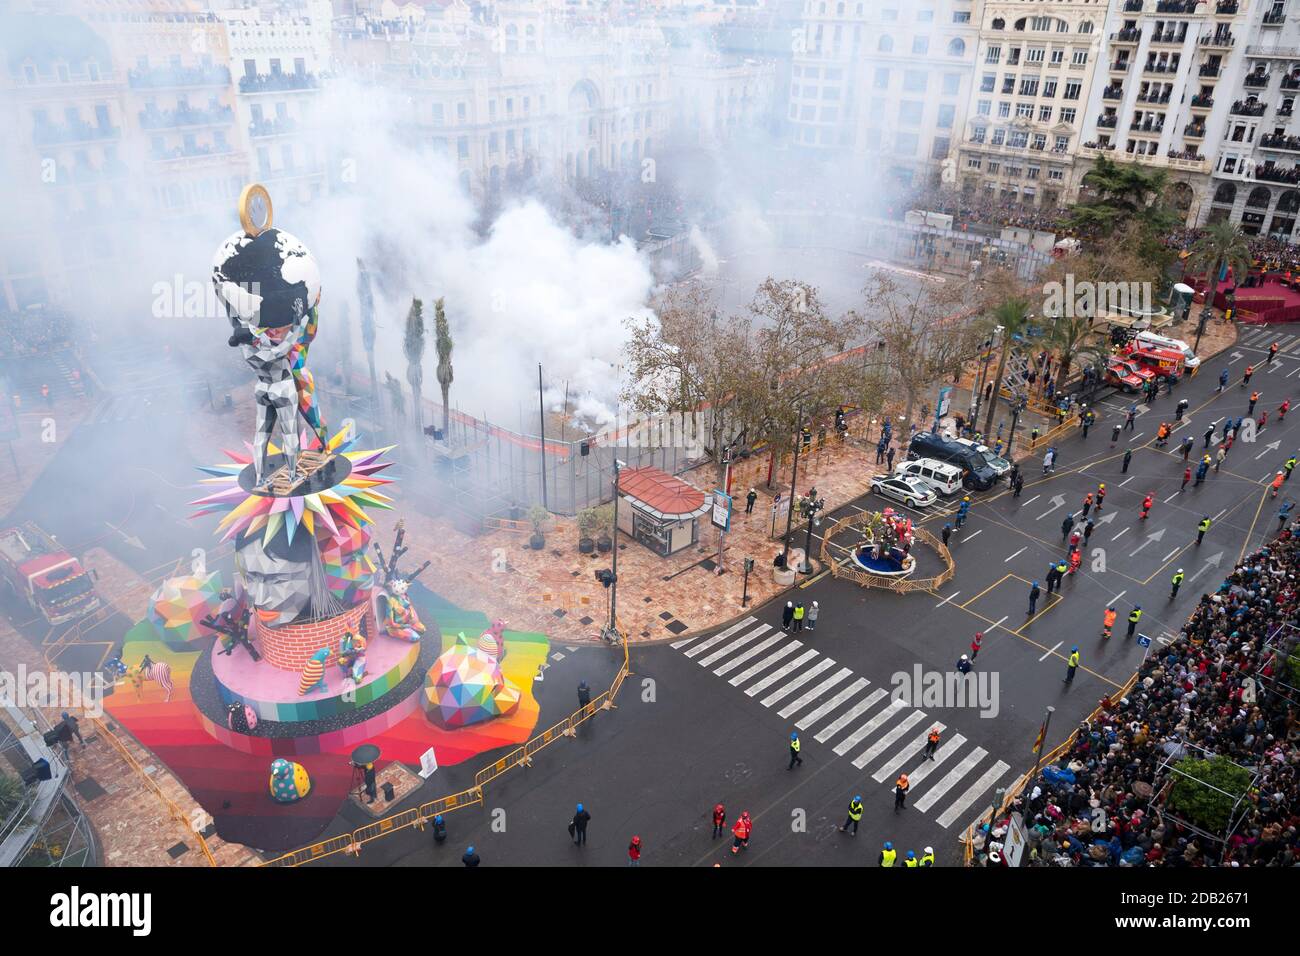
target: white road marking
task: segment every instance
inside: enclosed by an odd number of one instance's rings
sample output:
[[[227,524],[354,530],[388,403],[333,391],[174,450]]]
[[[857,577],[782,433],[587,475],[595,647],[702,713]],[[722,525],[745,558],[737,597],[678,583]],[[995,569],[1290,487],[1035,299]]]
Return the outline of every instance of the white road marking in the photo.
[[[830,667],[834,665],[835,661],[824,658],[815,665],[797,676],[759,702],[765,707],[769,707],[783,699]],[[785,675],[779,670],[772,675],[766,680],[774,682]],[[764,688],[756,684],[752,690],[747,692],[747,696],[754,696]],[[807,654],[803,657],[786,666],[793,668],[809,658]]]
[[[768,649],[787,637],[786,632],[774,633],[753,647],[713,671],[716,676],[724,676],[737,667]]]
[[[859,770],[863,770],[889,747],[902,737],[917,724],[924,720],[926,715],[918,710],[913,710],[904,720],[887,733],[881,736],[868,750],[852,761],[854,767]]]
[[[1167,561],[1181,549],[1179,548],[1175,548],[1170,552],[1162,559],[1162,563]]]
[[[1218,513],[1213,519],[1217,521],[1220,518],[1226,513],[1227,509],[1225,508]]]
[[[1038,500],[1041,495],[1037,495],[1027,500],[1022,502],[1022,507],[1026,506],[1034,501]]]
[[[1050,649],[1043,655],[1039,659],[1040,662],[1044,660],[1062,646],[1063,640]]]
[[[976,747],[914,805],[916,809],[923,812],[931,807],[935,803],[988,754],[982,747]]]
[[[1007,563],[1017,557],[1026,550],[1027,550],[1027,546],[1022,548],[1013,554],[1004,559],[1004,563]]]
[[[967,541],[971,540],[975,537],[982,533],[983,529],[980,529],[972,534],[961,539],[963,541]]]
[[[771,626],[763,623],[752,631],[725,645],[720,649],[697,662],[702,666],[708,667],[727,656],[771,630]]]
[[[1006,615],[1001,619],[988,627],[988,631],[990,632],[995,629],[1002,624],[1008,619],[1009,615]]]
[[[1127,592],[1126,590],[1120,592],[1111,599],[1107,606],[1110,607],[1114,606]]]
[[[937,821],[940,826],[946,828],[952,824],[983,792],[987,790],[1010,769],[1009,765],[999,760],[995,765],[988,770],[939,817]]]
[[[855,705],[834,721],[821,730],[813,739],[820,743],[824,743],[840,731],[852,721],[875,705],[880,699],[885,697],[888,692],[879,687],[866,698]]]
[[[912,760],[921,755],[928,740],[929,732],[936,729],[941,732],[946,729],[946,725],[939,723],[927,724],[923,731],[896,754],[894,758],[883,765],[873,774],[873,779],[879,782],[883,782],[898,772]],[[941,747],[952,746],[949,743],[941,741]],[[925,763],[930,763],[929,759],[925,759]],[[936,762],[938,756],[936,750]],[[913,779],[910,774],[909,780]],[[960,738],[955,737],[954,741]]]
[[[689,658],[694,658],[699,654],[725,640],[744,628],[748,626],[744,621],[717,634],[705,641],[686,651],[685,656]]]
[[[961,592],[957,590],[934,606],[936,608],[940,607],[957,597]]]
[[[826,715],[854,696],[869,685],[870,681],[864,678],[858,678],[852,683],[829,700],[819,706],[796,723],[796,729],[805,730],[809,728]]]
[[[1122,487],[1132,480],[1134,476],[1130,476],[1130,477],[1119,483],[1117,487]]]
[[[697,635],[690,638],[674,642],[670,646],[675,649],[679,649],[699,639],[701,635]],[[753,617],[747,617],[732,629],[733,632],[756,622]]]
[[[1110,540],[1114,541],[1128,532],[1131,528],[1124,528],[1118,533]]]
[[[914,787],[929,776],[951,757],[955,756],[966,741],[963,735],[957,734],[949,741],[942,743],[937,752],[933,761],[925,760],[908,775],[910,784]]]
[[[852,749],[897,715],[903,713],[906,708],[892,702],[881,710],[870,720],[857,729],[832,749],[837,756],[843,756]]]
[[[1162,503],[1167,503],[1174,499],[1181,492],[1175,492],[1168,497],[1169,498],[1164,499]]]
[[[842,668],[834,674],[824,680],[787,705],[778,712],[779,717],[787,718],[797,712],[837,684],[851,675],[852,671],[847,668]]]
[[[729,682],[732,686],[738,686],[754,676],[761,671],[777,663],[804,645],[798,641],[791,641],[790,643],[780,648],[772,654],[731,678]]]

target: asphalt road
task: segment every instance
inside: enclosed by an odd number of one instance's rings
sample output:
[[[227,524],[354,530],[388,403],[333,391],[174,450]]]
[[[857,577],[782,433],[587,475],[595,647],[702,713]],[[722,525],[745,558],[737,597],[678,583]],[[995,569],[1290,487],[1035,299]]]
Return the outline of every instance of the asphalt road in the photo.
[[[1109,434],[1133,400],[1117,395],[1099,400],[1095,428],[1060,443],[1057,470],[1043,476],[1040,462],[1026,462],[1027,483],[1019,500],[1003,489],[976,497],[969,521],[952,539],[957,576],[936,595],[896,596],[824,576],[805,583],[799,597],[822,608],[816,631],[788,635],[781,630],[779,601],[709,635],[634,650],[633,671],[615,712],[600,715],[582,741],[564,743],[487,793],[487,806],[451,815],[449,844],[436,849],[425,834],[399,834],[366,851],[365,863],[457,865],[465,844],[474,843],[486,864],[624,864],[631,834],[644,840],[643,865],[873,865],[885,839],[903,852],[933,846],[941,864],[960,860],[959,834],[1032,765],[1032,745],[1048,705],[1054,708],[1047,746],[1060,742],[1101,699],[1124,685],[1144,653],[1137,639],[1125,639],[1127,614],[1139,604],[1144,612],[1138,631],[1155,642],[1172,637],[1203,591],[1212,590],[1241,554],[1277,529],[1276,511],[1293,487],[1272,500],[1267,482],[1300,442],[1296,415],[1278,421],[1277,405],[1300,394],[1300,327],[1244,330],[1240,344],[1140,414],[1115,448]],[[1184,463],[1176,443],[1190,433],[1200,453],[1207,425],[1242,415],[1255,387],[1271,422],[1250,441],[1244,428],[1220,472],[1181,491]],[[1060,523],[1103,481],[1108,491],[1080,571],[1027,615],[1029,581],[1044,581],[1049,562],[1066,554]],[[949,675],[977,629],[986,635],[974,671],[986,698],[932,700],[903,694],[915,673]],[[729,852],[729,839],[711,840],[710,809],[721,800],[732,818],[747,808],[756,822],[750,847],[737,857]],[[569,844],[565,826],[579,800],[593,816],[586,848]],[[574,685],[605,651],[583,650],[549,680]],[[1190,404],[1167,449],[1153,447],[1158,422],[1173,419],[1180,397]],[[867,807],[856,839],[838,831],[855,793]],[[900,770],[912,774],[907,808],[895,811],[891,786]],[[944,726],[935,762],[922,760],[925,735],[936,723]],[[1120,612],[1114,638],[1100,637],[1102,611],[1109,604]],[[789,734],[801,733],[803,765],[788,770]],[[1082,662],[1073,684],[1064,683],[1067,656],[1077,643]],[[953,509],[950,502],[920,521],[937,531]],[[1280,341],[1283,351],[1271,369],[1262,365],[1270,341]],[[1181,566],[1187,577],[1177,597],[1170,599],[1170,577]],[[1207,514],[1214,522],[1202,545],[1196,545],[1196,524]],[[1150,492],[1156,501],[1147,521],[1139,520],[1140,502]],[[1251,390],[1238,386],[1245,367],[1257,364]],[[1217,376],[1226,367],[1232,379],[1220,395]],[[1121,470],[1124,450],[1134,451],[1128,472]],[[845,509],[882,506],[873,500],[852,503]]]

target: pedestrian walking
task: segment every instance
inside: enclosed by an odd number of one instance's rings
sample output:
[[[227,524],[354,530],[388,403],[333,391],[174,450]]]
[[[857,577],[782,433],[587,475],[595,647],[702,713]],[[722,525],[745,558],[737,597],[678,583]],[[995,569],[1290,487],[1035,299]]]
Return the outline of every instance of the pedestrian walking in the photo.
[[[792,732],[790,736],[789,748],[790,756],[790,761],[787,769],[792,770],[797,766],[801,766],[803,762],[800,755],[801,743],[797,733]]]
[[[794,614],[794,602],[788,601],[782,613],[782,630],[789,631],[793,622]]]
[[[798,633],[802,631],[806,613],[806,609],[802,602],[798,602],[795,606],[792,618],[793,626],[793,632]]]
[[[433,838],[436,845],[440,845],[446,841],[447,837],[447,829],[444,817],[440,814],[436,814],[433,820],[432,831]]]
[[[1182,457],[1185,462],[1189,460],[1189,456],[1194,444],[1194,442],[1190,436],[1185,436],[1181,444]]]
[[[85,742],[79,730],[79,723],[76,717],[65,711],[61,713],[61,722],[67,729],[70,736],[74,736],[81,747],[85,747]]]
[[[469,846],[462,857],[462,864],[467,867],[477,867],[481,864],[481,859],[477,853],[474,846]]]
[[[1080,530],[1076,529],[1071,532],[1068,542],[1070,552],[1071,551],[1076,550],[1080,545],[1082,538]]]
[[[932,847],[928,846],[924,848],[921,860],[921,867],[925,868],[934,867],[934,852]]]
[[[1263,430],[1267,423],[1268,415],[1267,410],[1262,410],[1256,424],[1257,426],[1257,431]]]
[[[1194,487],[1199,487],[1204,481],[1210,467],[1210,459],[1207,454],[1198,464],[1195,475],[1195,482]]]
[[[971,660],[974,661],[977,657],[980,649],[981,649],[984,636],[982,632],[976,632],[974,635],[970,644],[971,652]]]
[[[1219,383],[1218,392],[1222,393],[1228,383],[1229,375],[1228,369],[1224,368],[1221,372],[1219,379]]]
[[[911,788],[907,775],[904,773],[897,778],[894,790],[895,796],[895,801],[894,808],[895,812],[905,808],[905,803],[907,791]]]
[[[640,863],[642,849],[640,836],[633,835],[628,848],[629,866],[639,867]]]
[[[1107,639],[1111,637],[1114,625],[1117,617],[1117,613],[1115,607],[1107,607],[1103,614],[1102,638]]]
[[[1192,472],[1190,467],[1185,468],[1180,490],[1184,492],[1186,487],[1192,478]]]
[[[1041,590],[1036,580],[1032,582],[1029,594],[1029,601],[1028,605],[1027,616],[1032,616],[1035,612],[1036,604],[1041,593]]]
[[[1206,533],[1209,529],[1211,525],[1211,518],[1206,514],[1197,525],[1198,534],[1196,544],[1201,544]]]
[[[892,467],[895,456],[895,448],[891,444],[886,451],[886,458],[887,468],[892,471]]]
[[[590,688],[588,684],[585,680],[581,680],[578,686],[577,695],[579,706],[579,711],[584,709],[590,704]]]
[[[752,514],[758,495],[755,489],[751,487],[747,493],[746,498],[746,514]]]
[[[849,832],[851,826],[851,835],[856,837],[858,831],[858,827],[863,814],[864,806],[860,795],[855,795],[850,802],[845,823],[839,828],[841,832]]]
[[[1077,669],[1080,661],[1079,647],[1075,644],[1072,648],[1067,664],[1067,674],[1063,681],[1068,684],[1072,684]]]
[[[955,666],[958,673],[963,677],[967,675],[971,672],[973,666],[967,654],[962,654],[957,662]]]
[[[1278,412],[1279,421],[1284,420],[1286,414],[1290,407],[1290,401],[1288,397],[1279,407]]]
[[[752,832],[752,822],[748,811],[743,811],[732,828],[734,840],[731,850],[732,854],[738,854],[741,849],[747,848]]]
[[[1129,614],[1127,619],[1128,625],[1126,638],[1133,638],[1137,625],[1139,623],[1143,613],[1140,605],[1134,607]]]
[[[1278,342],[1274,341],[1270,346],[1268,352],[1268,359],[1267,364],[1271,365],[1273,362],[1278,352],[1279,348]]]
[[[1012,480],[1013,498],[1020,498],[1024,483],[1024,478],[1022,474],[1017,473]]]
[[[813,601],[811,605],[806,609],[805,618],[807,628],[811,633],[815,628],[819,613],[819,605],[817,601]]]
[[[587,837],[587,829],[591,816],[582,803],[578,803],[573,817],[569,825],[569,833],[577,846],[585,845]]]
[[[1081,564],[1081,551],[1076,548],[1070,552],[1069,559],[1069,569],[1068,573],[1072,576],[1076,574]]]
[[[1122,426],[1117,423],[1112,427],[1111,444],[1112,448],[1116,446],[1120,437]]]
[[[1240,384],[1241,389],[1247,387],[1254,372],[1254,365],[1248,365],[1245,370],[1242,381]]]
[[[942,529],[941,534],[942,543],[946,546],[948,545],[953,532],[953,527],[951,523],[945,523]]]
[[[1271,497],[1276,498],[1277,494],[1285,479],[1283,472],[1279,470],[1276,475],[1271,484]]]
[[[1143,498],[1140,520],[1147,521],[1153,502],[1153,496],[1150,492]]]
[[[941,738],[941,733],[938,726],[934,726],[927,736],[927,740],[923,754],[923,759],[935,760],[935,754]]]
[[[1122,472],[1127,474],[1132,457],[1132,450],[1130,449],[1125,452],[1122,463]]]
[[[1171,601],[1175,599],[1184,579],[1184,572],[1182,568],[1179,568],[1172,577],[1171,582],[1171,588],[1170,599]]]
[[[721,803],[717,803],[713,809],[712,815],[713,829],[713,834],[712,838],[716,840],[722,833],[724,829],[726,821],[726,815],[725,806]]]
[[[1047,474],[1053,470],[1056,454],[1055,447],[1048,449],[1043,458],[1043,473]]]

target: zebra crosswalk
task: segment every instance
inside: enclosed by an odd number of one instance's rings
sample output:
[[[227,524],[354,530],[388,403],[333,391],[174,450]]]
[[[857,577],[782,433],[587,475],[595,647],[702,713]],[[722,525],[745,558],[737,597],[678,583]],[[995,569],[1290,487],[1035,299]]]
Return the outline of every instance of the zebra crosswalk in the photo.
[[[1240,338],[1238,344],[1251,348],[1267,350],[1275,341],[1278,345],[1278,354],[1300,357],[1300,335],[1294,334],[1285,334],[1279,335],[1277,329],[1273,327],[1261,327],[1245,333]]]
[[[748,617],[713,635],[685,638],[670,645],[766,708],[777,707],[780,718],[794,718],[795,729],[812,733],[816,742],[830,745],[835,756],[849,759],[855,769],[867,772],[875,783],[891,785],[900,773],[909,774],[909,805],[922,813],[934,812],[936,823],[945,829],[968,814],[973,816],[986,805],[977,802],[1007,777],[1011,767],[956,732],[942,742],[932,760],[921,757],[931,729],[949,729],[919,709],[895,702],[887,688],[872,686],[872,682],[782,630]]]

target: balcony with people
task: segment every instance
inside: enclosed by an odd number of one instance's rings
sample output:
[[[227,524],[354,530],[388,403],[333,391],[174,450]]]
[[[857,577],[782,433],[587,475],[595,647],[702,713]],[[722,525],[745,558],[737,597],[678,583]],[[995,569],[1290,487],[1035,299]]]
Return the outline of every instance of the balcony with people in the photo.
[[[189,67],[170,65],[132,69],[128,71],[128,85],[133,89],[152,89],[211,86],[230,86],[231,75],[227,66],[214,64]]]
[[[314,90],[319,88],[319,81],[317,75],[306,72],[298,72],[288,73],[276,71],[268,74],[258,74],[254,76],[241,76],[239,80],[239,89],[242,94],[253,94],[275,92]]]
[[[287,116],[266,118],[256,117],[249,123],[249,137],[269,137],[289,134],[297,131],[298,123],[296,119]]]
[[[1224,30],[1202,35],[1197,41],[1199,46],[1209,49],[1224,49],[1231,48],[1235,43],[1236,37],[1229,31]]]
[[[1259,147],[1266,149],[1300,153],[1300,136],[1288,135],[1281,132],[1275,132],[1270,134],[1266,134],[1259,139]]]
[[[1202,0],[1157,0],[1155,13],[1191,15],[1196,13],[1196,8]]]
[[[121,127],[91,124],[80,119],[76,119],[61,124],[39,119],[34,126],[32,140],[34,145],[42,146],[102,141],[119,138],[121,134]]]
[[[1277,166],[1271,163],[1266,163],[1254,167],[1254,178],[1261,181],[1291,184],[1300,184],[1300,165],[1294,165],[1289,168]]]
[[[1112,43],[1136,44],[1141,40],[1141,29],[1137,27],[1125,27],[1110,35]]]
[[[1249,88],[1258,89],[1262,89],[1267,88],[1271,80],[1271,74],[1266,72],[1258,70],[1247,74],[1243,79],[1243,85]]]
[[[1123,97],[1123,88],[1119,85],[1110,85],[1103,89],[1102,94],[1103,99],[1112,100],[1121,100]]]
[[[1276,10],[1265,13],[1261,20],[1262,26],[1271,27],[1280,27],[1284,25],[1286,20],[1286,10]]]
[[[1237,115],[1253,117],[1263,116],[1265,109],[1265,104],[1259,101],[1252,99],[1248,99],[1244,101],[1239,100],[1234,102],[1230,108],[1231,113]]]
[[[233,121],[233,110],[229,105],[215,104],[207,108],[194,108],[182,103],[174,110],[161,110],[152,105],[138,113],[142,129],[152,130],[211,125],[225,125]]]
[[[1188,139],[1203,139],[1206,134],[1206,126],[1204,122],[1195,122],[1187,125],[1184,129],[1184,137]]]
[[[1117,126],[1118,118],[1116,113],[1098,115],[1096,123],[1098,128],[1109,129],[1113,129]]]
[[[1192,110],[1211,110],[1214,104],[1214,99],[1210,94],[1201,93],[1192,96],[1189,101],[1189,105]]]

